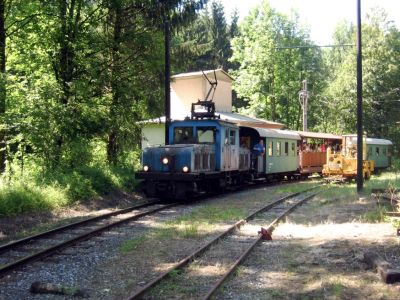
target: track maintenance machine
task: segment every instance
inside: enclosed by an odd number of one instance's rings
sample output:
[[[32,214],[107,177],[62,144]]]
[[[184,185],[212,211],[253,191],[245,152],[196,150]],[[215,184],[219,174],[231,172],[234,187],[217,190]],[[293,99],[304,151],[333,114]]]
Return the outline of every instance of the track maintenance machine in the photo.
[[[335,151],[330,147],[328,147],[327,152],[327,162],[324,166],[322,172],[324,177],[328,180],[334,180],[351,181],[352,179],[356,179],[357,173],[357,135],[344,135],[342,142],[342,147],[341,151]],[[363,176],[366,180],[370,178],[371,175],[374,170],[375,162],[372,160],[367,160],[366,137],[363,137]]]

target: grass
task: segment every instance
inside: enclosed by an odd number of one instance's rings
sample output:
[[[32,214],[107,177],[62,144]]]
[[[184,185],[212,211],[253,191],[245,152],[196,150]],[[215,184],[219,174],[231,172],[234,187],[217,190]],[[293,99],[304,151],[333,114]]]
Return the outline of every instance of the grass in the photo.
[[[120,247],[120,251],[123,253],[127,253],[137,249],[146,239],[147,238],[143,235],[136,238],[125,241]]]
[[[157,240],[186,239],[198,238],[208,232],[213,230],[215,224],[222,222],[235,221],[242,219],[244,215],[243,211],[239,209],[230,207],[231,208],[221,208],[213,206],[205,206],[197,209],[187,214],[180,216],[173,220],[168,221],[160,225],[160,227],[153,229],[145,235],[127,241],[120,247],[120,251],[124,253],[130,252],[135,250],[142,244],[147,241]]]
[[[345,287],[342,283],[338,282],[334,282],[332,285],[333,294],[339,299],[341,299],[343,295],[343,290],[344,292]]]
[[[307,183],[297,184],[288,184],[283,186],[279,186],[276,190],[275,193],[293,193],[300,192],[309,188],[316,186],[318,184],[315,182],[305,182]]]

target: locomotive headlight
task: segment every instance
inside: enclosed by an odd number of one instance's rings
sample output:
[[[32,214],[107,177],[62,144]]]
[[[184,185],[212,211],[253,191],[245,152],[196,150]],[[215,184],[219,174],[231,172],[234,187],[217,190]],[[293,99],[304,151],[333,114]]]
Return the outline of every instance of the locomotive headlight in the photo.
[[[162,159],[162,163],[165,165],[167,165],[169,162],[168,158],[166,157]]]
[[[182,170],[184,173],[188,173],[189,171],[189,167],[185,166],[182,168]]]
[[[145,165],[143,167],[143,171],[146,172],[150,171],[149,170],[149,166]]]

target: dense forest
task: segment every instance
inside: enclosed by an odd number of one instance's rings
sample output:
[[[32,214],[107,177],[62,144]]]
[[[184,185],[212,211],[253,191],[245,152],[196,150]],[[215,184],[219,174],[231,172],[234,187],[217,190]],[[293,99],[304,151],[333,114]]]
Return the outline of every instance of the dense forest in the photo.
[[[139,121],[163,115],[164,41],[163,24],[165,17],[170,20],[172,30],[171,45],[171,67],[173,73],[219,68],[225,68],[234,78],[234,109],[241,113],[284,123],[291,129],[301,129],[301,109],[298,93],[305,78],[309,84],[309,130],[337,133],[354,133],[356,129],[356,27],[350,23],[339,23],[333,37],[335,47],[320,47],[311,40],[308,28],[304,26],[296,13],[285,15],[272,8],[267,0],[262,1],[240,23],[238,12],[226,17],[222,4],[217,1],[195,0],[94,0],[0,0],[0,214],[10,214],[39,207],[53,207],[92,197],[116,189],[132,190],[134,186],[133,176],[140,152],[140,132]],[[363,19],[363,82],[365,130],[369,136],[388,138],[400,146],[400,88],[400,31],[381,9],[376,9]]]

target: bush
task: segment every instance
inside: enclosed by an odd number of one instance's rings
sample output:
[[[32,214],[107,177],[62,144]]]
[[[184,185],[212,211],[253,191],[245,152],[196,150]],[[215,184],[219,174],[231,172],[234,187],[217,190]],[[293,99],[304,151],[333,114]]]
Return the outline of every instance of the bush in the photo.
[[[87,166],[74,169],[61,169],[57,171],[29,173],[29,177],[13,178],[9,179],[6,183],[0,179],[0,216],[9,216],[27,212],[55,209],[69,205],[78,201],[84,201],[97,196],[106,194],[114,190],[122,190],[130,192],[134,190],[135,185],[133,168],[128,166],[117,167],[101,166]]]

